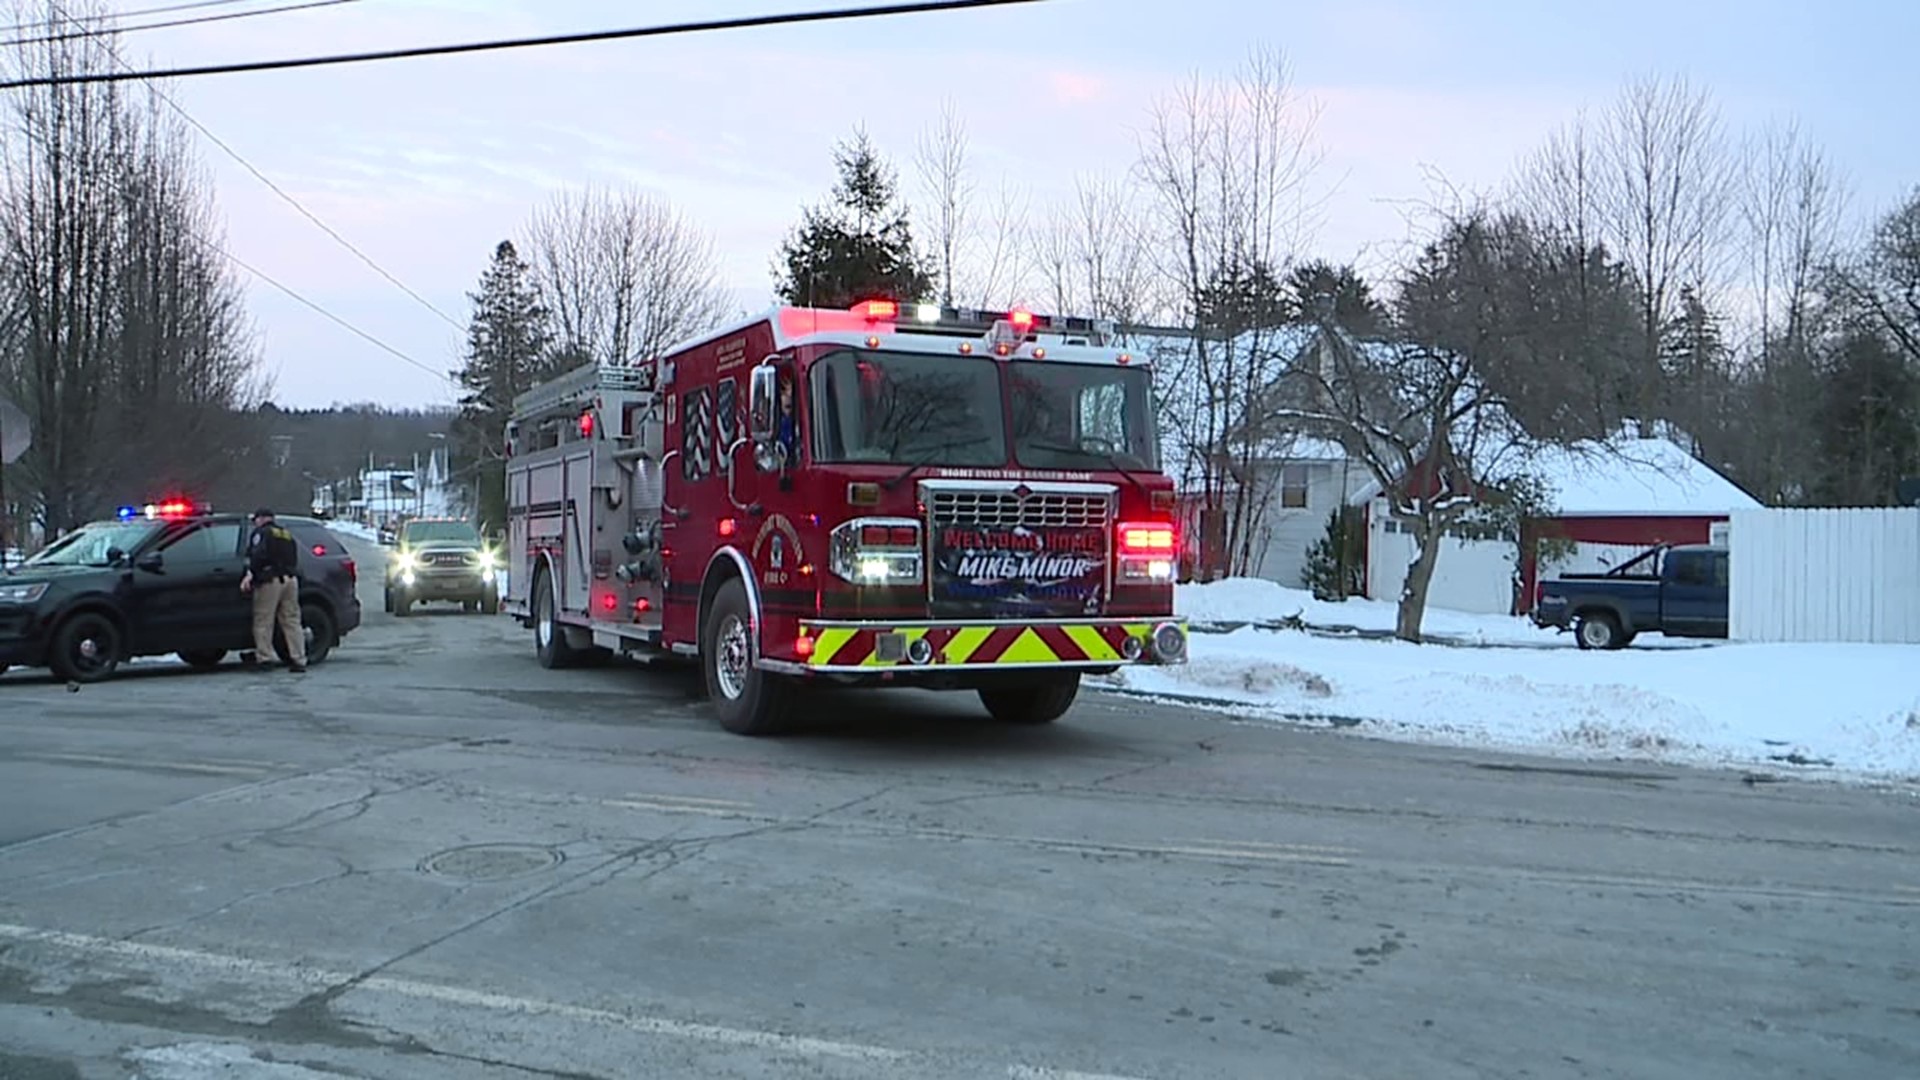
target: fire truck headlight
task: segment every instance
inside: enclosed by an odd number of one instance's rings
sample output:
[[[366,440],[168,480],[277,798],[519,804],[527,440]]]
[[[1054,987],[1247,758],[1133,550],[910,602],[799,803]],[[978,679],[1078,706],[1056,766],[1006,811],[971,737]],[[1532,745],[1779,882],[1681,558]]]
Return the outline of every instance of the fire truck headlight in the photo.
[[[1120,576],[1126,583],[1147,584],[1159,584],[1172,581],[1174,574],[1174,565],[1171,559],[1163,558],[1144,559],[1127,557],[1120,561]]]
[[[868,557],[861,560],[858,567],[858,576],[864,580],[873,581],[883,581],[891,575],[892,566],[891,561],[883,557]]]

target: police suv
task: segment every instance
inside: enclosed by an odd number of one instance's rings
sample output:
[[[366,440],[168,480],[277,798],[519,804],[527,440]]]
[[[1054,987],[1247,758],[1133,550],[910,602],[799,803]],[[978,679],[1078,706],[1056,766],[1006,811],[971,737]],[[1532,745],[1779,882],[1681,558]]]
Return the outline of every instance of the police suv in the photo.
[[[122,507],[116,517],[83,525],[29,558],[0,572],[0,674],[11,666],[51,668],[58,677],[79,683],[107,679],[128,658],[176,654],[195,669],[215,669],[231,651],[251,651],[252,599],[239,588],[246,569],[244,545],[251,524],[243,514],[215,514],[209,507],[176,500],[140,507]],[[318,664],[361,620],[356,566],[342,541],[317,519],[282,516],[276,520],[292,532],[300,548],[300,604],[309,664]],[[276,630],[275,647],[284,663],[286,649]]]

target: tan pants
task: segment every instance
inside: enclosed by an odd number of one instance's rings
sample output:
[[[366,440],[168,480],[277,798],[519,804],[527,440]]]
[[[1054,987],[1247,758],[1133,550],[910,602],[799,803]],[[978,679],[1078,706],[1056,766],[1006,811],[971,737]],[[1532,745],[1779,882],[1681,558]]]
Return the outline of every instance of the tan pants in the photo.
[[[252,630],[256,652],[261,662],[266,663],[275,655],[273,648],[273,630],[277,624],[285,640],[290,664],[295,667],[305,667],[307,662],[304,634],[300,613],[297,580],[288,579],[279,581],[255,581],[252,592],[253,615]]]

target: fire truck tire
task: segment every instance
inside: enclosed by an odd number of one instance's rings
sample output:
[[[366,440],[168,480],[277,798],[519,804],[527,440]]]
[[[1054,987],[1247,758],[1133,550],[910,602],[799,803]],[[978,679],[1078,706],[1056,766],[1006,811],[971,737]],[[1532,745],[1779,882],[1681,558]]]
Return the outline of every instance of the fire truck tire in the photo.
[[[565,628],[556,618],[557,604],[553,589],[551,576],[543,570],[539,574],[534,586],[535,607],[533,623],[538,661],[542,667],[550,669],[566,668],[574,665],[578,659],[577,653],[568,642]]]
[[[755,668],[752,663],[751,620],[744,583],[737,577],[722,583],[713,600],[702,635],[701,660],[707,691],[724,729],[735,734],[757,736],[779,734],[790,721],[798,688],[788,681]]]
[[[982,688],[977,691],[982,703],[995,720],[1005,723],[1027,725],[1037,725],[1053,722],[1066,713],[1075,701],[1080,684],[1080,675],[1076,672],[1038,676],[1033,682]]]

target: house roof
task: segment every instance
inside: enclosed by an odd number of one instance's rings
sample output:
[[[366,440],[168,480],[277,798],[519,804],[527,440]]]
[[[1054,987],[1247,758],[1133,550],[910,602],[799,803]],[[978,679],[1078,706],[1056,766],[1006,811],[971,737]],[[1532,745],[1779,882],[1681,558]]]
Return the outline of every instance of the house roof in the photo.
[[[1593,442],[1568,446],[1541,446],[1525,458],[1526,470],[1553,488],[1556,516],[1715,516],[1762,506],[1759,501],[1668,437],[1619,435],[1608,444]]]

